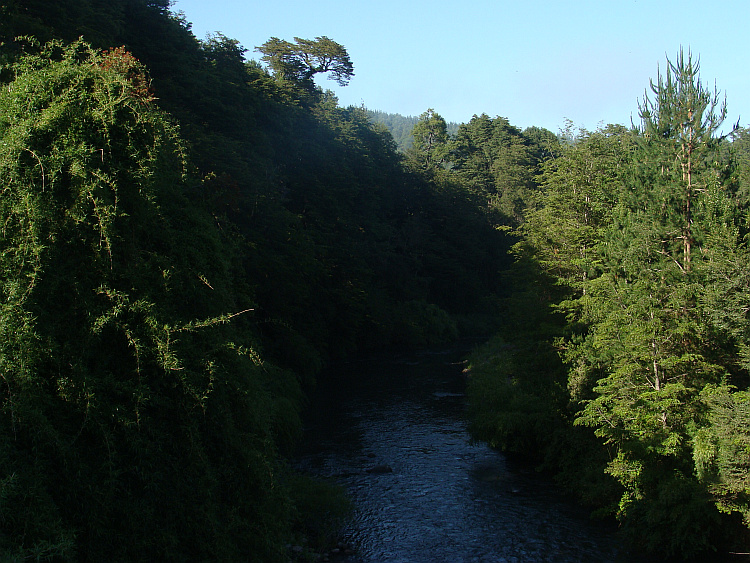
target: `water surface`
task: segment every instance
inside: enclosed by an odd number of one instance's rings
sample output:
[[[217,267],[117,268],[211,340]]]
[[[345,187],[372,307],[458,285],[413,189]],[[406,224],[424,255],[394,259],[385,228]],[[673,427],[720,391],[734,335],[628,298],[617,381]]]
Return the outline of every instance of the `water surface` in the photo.
[[[456,562],[527,562],[636,561],[624,552],[612,527],[591,522],[586,511],[567,501],[551,482],[536,474],[531,468],[513,463],[483,443],[473,443],[466,428],[463,367],[460,352],[428,353],[401,360],[358,362],[340,366],[326,375],[314,397],[300,464],[310,473],[338,479],[349,490],[355,505],[355,514],[344,532],[345,540],[355,545],[358,553],[343,560],[350,562]]]

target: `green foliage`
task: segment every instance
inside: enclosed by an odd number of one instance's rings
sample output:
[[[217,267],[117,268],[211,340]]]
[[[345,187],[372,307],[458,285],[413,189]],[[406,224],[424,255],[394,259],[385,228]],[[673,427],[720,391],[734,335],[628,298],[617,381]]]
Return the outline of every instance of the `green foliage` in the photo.
[[[735,127],[730,136],[732,140],[729,158],[734,158],[736,163],[737,177],[737,192],[735,196],[742,209],[747,209],[748,201],[750,201],[750,174],[750,128]]]
[[[436,305],[422,301],[408,301],[394,308],[391,339],[397,345],[410,349],[414,349],[448,343],[456,340],[458,336],[456,324],[449,314]]]
[[[600,266],[597,262],[599,251],[597,247],[610,223],[621,183],[628,174],[633,142],[631,133],[621,127],[611,126],[595,132],[581,131],[576,135],[569,129],[566,135],[572,141],[559,147],[557,156],[542,163],[541,187],[543,194],[525,215],[526,220],[520,231],[524,234],[523,244],[533,251],[543,269],[580,297],[585,282],[597,276]]]
[[[412,130],[413,143],[407,154],[408,159],[416,170],[434,172],[440,167],[447,163],[448,153],[448,138],[447,125],[444,119],[432,109],[428,110],[422,114]]]
[[[336,547],[341,531],[347,519],[351,514],[353,507],[351,502],[342,486],[335,483],[302,475],[291,475],[287,482],[287,486],[291,489],[292,495],[296,500],[295,509],[295,525],[299,533],[310,542],[309,547],[317,553],[323,553]]]
[[[610,471],[619,474],[618,479],[622,479],[626,475],[630,484],[620,502],[619,511],[627,516],[623,521],[622,531],[629,543],[645,552],[662,554],[683,559],[696,556],[709,557],[714,553],[722,532],[721,527],[726,524],[712,505],[706,491],[690,474],[674,468],[656,467],[635,463],[631,460],[617,458],[610,466]]]
[[[471,429],[473,435],[504,451],[536,461],[542,460],[558,425],[564,398],[556,381],[563,372],[552,348],[542,343],[520,342],[508,343],[504,339],[497,337],[473,352],[468,368]]]
[[[474,433],[509,452],[528,455],[604,514],[617,514],[630,537],[647,549],[684,556],[712,548],[721,529],[747,514],[748,288],[746,134],[735,129],[731,145],[716,136],[724,105],[700,84],[697,65],[681,53],[640,105],[641,130],[612,126],[593,132],[519,130],[500,117],[477,116],[454,130],[432,110],[414,121],[416,142],[408,155],[399,154],[393,137],[362,108],[340,108],[335,97],[313,85],[319,73],[346,84],[354,72],[345,48],[324,37],[292,43],[273,38],[259,49],[273,78],[234,40],[218,34],[199,42],[183,17],[170,14],[166,0],[34,1],[1,5],[0,208],[0,376],[0,550],[6,558],[120,559],[284,559],[283,545],[300,532],[328,542],[345,510],[338,491],[288,474],[279,460],[298,439],[301,390],[327,360],[387,346],[421,346],[453,339],[466,327],[503,327],[503,336],[474,353],[469,381]],[[13,39],[21,34],[74,41],[81,35],[106,52],[95,52],[80,42],[45,46]]]
[[[708,282],[704,262],[713,251],[711,243],[731,229],[734,219],[724,186],[729,172],[718,157],[718,141],[713,137],[726,111],[701,88],[695,64],[680,54],[676,64],[668,63],[667,76],[652,84],[654,103],[647,96],[640,110],[644,128],[639,135],[631,176],[625,176],[609,224],[598,238],[602,275],[584,284],[580,304],[583,321],[590,327],[580,343],[570,346],[567,358],[578,366],[577,392],[584,405],[575,423],[595,428],[596,435],[616,448],[617,456],[608,464],[608,471],[625,488],[617,514],[650,551],[658,548],[669,554],[689,555],[709,548],[719,522],[706,494],[692,475],[692,432],[703,424],[705,406],[700,393],[706,386],[723,382],[728,368],[700,305]],[[692,515],[685,520],[667,515],[676,513]],[[593,375],[581,378],[581,371],[588,371]]]
[[[0,93],[0,163],[2,224],[0,370],[3,379],[1,476],[3,498],[3,551],[8,556],[101,559],[116,553],[123,559],[218,557],[232,560],[252,552],[273,560],[288,530],[289,502],[274,486],[275,443],[293,422],[287,413],[296,411],[293,379],[280,394],[277,389],[289,375],[262,364],[240,319],[229,319],[252,304],[235,302],[229,261],[235,251],[221,237],[209,215],[189,203],[186,196],[185,153],[175,127],[154,105],[143,68],[124,49],[98,54],[79,41],[68,48],[54,42],[10,67],[13,80]]]
[[[699,429],[695,434],[693,456],[698,477],[706,484],[718,507],[723,512],[741,514],[746,525],[750,525],[750,398],[747,391],[738,391],[726,386],[709,387],[704,390],[704,395],[709,407],[708,418],[709,424]]]
[[[480,116],[474,116],[470,122],[460,126],[451,144],[451,156],[452,170],[463,184],[486,200],[488,210],[495,213],[501,213],[503,224],[516,226],[522,222],[524,210],[531,200],[531,195],[536,189],[535,174],[539,160],[530,139],[526,138],[520,130],[510,125],[507,119],[501,117],[489,118],[485,113]]]
[[[562,481],[590,500],[601,492],[600,513],[615,513],[632,543],[648,551],[684,558],[711,551],[736,528],[721,512],[747,515],[744,391],[747,387],[747,252],[740,206],[744,205],[742,175],[735,172],[733,155],[717,132],[727,111],[715,91],[712,95],[700,83],[697,64],[682,53],[653,84],[640,109],[643,127],[637,131],[611,126],[593,133],[568,131],[554,158],[543,164],[540,192],[520,229],[523,238],[514,249],[519,259],[513,275],[523,289],[512,299],[540,323],[537,329],[519,331],[504,349],[493,347],[501,360],[473,383],[474,432],[505,448],[520,449],[523,442],[535,444]],[[527,342],[555,343],[567,368],[548,380],[536,373],[531,353],[515,360]],[[543,439],[548,435],[591,461],[576,474],[570,456]],[[556,332],[547,307],[565,322]],[[521,315],[510,316],[514,327],[528,326]],[[539,429],[538,422],[555,414],[560,418]],[[742,386],[738,393],[727,386],[728,382]],[[484,183],[491,177],[485,165]]]
[[[296,36],[293,43],[273,37],[255,49],[263,55],[260,59],[266,63],[277,78],[309,86],[314,75],[321,73],[330,73],[329,79],[334,80],[341,86],[346,86],[354,74],[353,65],[345,48],[327,37],[323,36],[313,40],[301,39]]]
[[[385,126],[391,134],[398,148],[399,152],[404,153],[412,146],[413,140],[412,131],[419,120],[419,117],[409,116],[384,112],[385,111],[367,109],[368,116],[373,123]],[[454,135],[457,131],[459,124],[450,121],[447,125],[447,131],[448,135]]]
[[[439,184],[405,171],[388,133],[371,125],[360,108],[340,109],[332,94],[271,79],[256,63],[244,60],[245,49],[235,41],[219,34],[198,42],[182,17],[169,15],[141,0],[112,0],[107,8],[120,15],[120,25],[101,40],[106,44],[125,45],[150,68],[152,90],[160,106],[175,116],[191,149],[190,162],[203,182],[194,181],[191,195],[205,203],[226,235],[234,237],[241,255],[233,264],[247,289],[251,287],[266,357],[309,376],[328,358],[345,356],[359,349],[377,348],[390,341],[392,309],[405,301],[423,300],[462,318],[462,327],[486,326],[498,291],[497,272],[505,266],[507,241],[482,215],[486,206],[459,183]],[[53,35],[83,34],[74,17],[63,31],[47,15],[46,0],[41,0],[26,12],[36,27],[45,27]],[[453,291],[456,282],[466,288],[461,292]]]
[[[743,239],[741,225],[728,225],[725,229],[716,230],[711,236],[710,242],[705,253],[707,260],[701,264],[701,271],[705,277],[704,290],[700,296],[701,309],[708,319],[713,330],[711,337],[725,351],[723,361],[729,371],[730,383],[745,389],[748,385],[748,373],[750,369],[750,325],[746,305],[750,290],[750,260],[748,245]]]
[[[662,252],[669,254],[684,271],[691,270],[694,246],[702,244],[702,230],[694,219],[694,213],[707,192],[725,184],[732,171],[719,156],[719,144],[723,139],[715,136],[726,116],[726,102],[720,103],[718,91],[711,93],[700,83],[699,63],[693,61],[689,53],[686,58],[681,49],[675,64],[668,60],[666,77],[659,75],[656,82],[651,82],[653,101],[646,95],[638,110],[642,121],[641,165],[633,194],[640,202],[628,202],[632,207],[649,202],[644,210],[649,219],[660,232]],[[676,247],[682,251],[682,257],[677,256]],[[666,200],[669,205],[661,205]]]
[[[277,487],[278,450],[290,451],[298,434],[299,379],[308,384],[325,360],[385,346],[419,346],[455,338],[457,314],[465,327],[486,326],[495,309],[496,273],[504,263],[505,235],[492,229],[475,197],[456,183],[435,183],[405,169],[388,132],[373,126],[362,108],[341,109],[331,93],[309,93],[270,78],[258,65],[245,61],[243,47],[220,34],[197,42],[184,21],[139,2],[113,2],[110,9],[121,16],[117,28],[102,32],[102,44],[125,44],[152,69],[151,79],[129,51],[119,48],[101,56],[79,43],[73,56],[61,44],[32,58],[19,58],[36,48],[16,44],[2,53],[19,64],[4,71],[17,90],[27,81],[36,85],[13,99],[15,120],[29,120],[11,131],[20,138],[36,119],[49,123],[43,134],[5,154],[3,162],[30,188],[2,201],[18,208],[5,226],[28,235],[18,259],[3,282],[22,305],[8,312],[3,339],[10,358],[22,358],[32,380],[51,382],[28,409],[57,430],[39,441],[69,445],[44,456],[29,453],[34,445],[12,443],[4,470],[24,478],[6,483],[13,514],[34,515],[22,521],[32,532],[5,546],[6,553],[58,553],[65,557],[97,558],[109,550],[137,560],[145,551],[167,560],[198,556],[243,559],[235,554],[252,552],[270,561],[281,555],[295,511],[305,504],[298,487]],[[27,12],[27,24],[53,36],[62,33],[40,3]],[[156,104],[174,113],[192,149],[188,157],[174,126]],[[26,199],[43,193],[35,221],[23,219]],[[45,73],[50,91],[41,99],[37,71]],[[18,407],[5,412],[12,428]],[[29,112],[23,101],[43,100]],[[65,33],[78,33],[74,17]]]

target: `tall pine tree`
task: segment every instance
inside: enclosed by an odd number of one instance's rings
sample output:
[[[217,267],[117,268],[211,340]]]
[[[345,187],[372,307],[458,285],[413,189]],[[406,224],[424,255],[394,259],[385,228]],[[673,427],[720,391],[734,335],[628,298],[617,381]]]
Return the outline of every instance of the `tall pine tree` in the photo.
[[[727,193],[731,169],[718,157],[721,138],[717,134],[726,114],[726,105],[700,83],[698,62],[680,52],[675,63],[667,61],[667,72],[651,83],[652,98],[647,94],[639,108],[642,122],[635,166],[623,183],[619,201],[612,213],[613,220],[600,245],[603,274],[586,285],[584,319],[590,327],[583,343],[572,347],[580,372],[582,362],[599,377],[576,422],[593,428],[615,454],[607,470],[624,488],[617,515],[645,548],[686,555],[708,548],[719,519],[706,491],[694,476],[693,440],[697,428],[705,426],[703,388],[723,383],[727,372],[719,346],[700,306],[706,275],[703,266],[715,236],[735,220]]]

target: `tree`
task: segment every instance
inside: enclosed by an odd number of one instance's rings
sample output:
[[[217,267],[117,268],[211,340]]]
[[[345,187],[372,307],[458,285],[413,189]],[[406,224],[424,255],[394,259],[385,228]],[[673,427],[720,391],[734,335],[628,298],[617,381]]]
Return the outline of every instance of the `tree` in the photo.
[[[620,186],[630,164],[634,136],[624,127],[612,125],[592,133],[584,130],[574,134],[569,127],[565,135],[573,141],[557,147],[558,156],[543,163],[542,168],[540,193],[526,214],[526,221],[521,227],[524,237],[522,245],[528,245],[539,261],[541,267],[557,279],[559,284],[574,290],[579,297],[586,282],[594,276],[598,257],[596,248],[609,224]]]
[[[416,164],[418,169],[434,171],[438,167],[446,163],[448,155],[448,140],[447,125],[444,119],[433,109],[429,109],[421,115],[412,130],[413,143],[407,154],[412,162]]]
[[[538,162],[533,157],[529,141],[523,135],[520,130],[510,124],[506,118],[501,117],[491,118],[485,114],[473,117],[469,123],[460,125],[451,145],[451,155],[452,171],[465,186],[486,198],[488,210],[501,213],[506,224],[518,225],[522,222],[524,209],[530,202],[530,195],[536,187],[534,179]]]
[[[731,134],[732,141],[731,146],[731,155],[736,161],[738,171],[737,178],[738,183],[736,196],[741,207],[746,208],[750,202],[750,128],[745,128],[741,127],[735,129]]]
[[[252,553],[265,560],[281,559],[290,519],[288,499],[277,479],[277,441],[288,421],[293,428],[296,382],[290,374],[259,361],[251,330],[238,319],[229,323],[229,313],[251,308],[231,273],[237,250],[223,238],[213,218],[188,196],[186,151],[174,124],[155,104],[143,67],[123,48],[100,54],[79,41],[67,47],[55,42],[3,69],[12,79],[0,89],[0,375],[0,559],[106,559],[114,553],[127,560],[206,558],[238,560]],[[283,399],[276,403],[271,390],[284,388]]]
[[[747,391],[739,391],[726,386],[705,389],[705,399],[711,407],[708,418],[709,424],[698,432],[695,437],[694,457],[698,476],[707,484],[720,510],[727,513],[738,512],[742,515],[745,525],[750,527],[750,396]]]
[[[639,108],[639,115],[642,121],[642,185],[647,191],[640,194],[652,200],[652,218],[662,226],[663,242],[662,252],[670,256],[685,273],[691,269],[694,246],[700,243],[700,235],[694,224],[694,215],[698,198],[709,190],[716,183],[723,183],[727,172],[716,166],[720,137],[715,136],[727,114],[726,101],[720,100],[718,91],[710,92],[700,82],[699,61],[693,62],[691,52],[686,57],[681,49],[674,64],[667,59],[666,77],[659,73],[656,82],[651,81],[650,88],[654,97],[652,101],[647,92]],[[675,244],[681,248],[680,256],[675,251]],[[659,204],[668,201],[668,206]]]
[[[593,387],[580,391],[585,404],[575,423],[592,427],[605,444],[616,452],[607,470],[624,487],[617,513],[628,531],[648,549],[687,555],[710,547],[719,519],[706,488],[695,478],[692,445],[696,429],[705,426],[703,388],[723,383],[728,371],[719,339],[700,304],[709,281],[706,266],[721,234],[731,229],[736,217],[727,187],[732,170],[719,158],[721,139],[716,134],[727,111],[716,93],[710,95],[699,81],[698,65],[680,51],[676,63],[667,62],[667,75],[651,82],[653,102],[647,94],[640,108],[642,124],[631,170],[621,180],[621,188],[609,222],[598,245],[601,275],[585,284],[581,300],[582,320],[589,327],[581,342],[569,344],[569,360],[576,360],[570,381],[577,370],[589,372],[584,381],[596,381]]]
[[[312,83],[312,79],[316,74],[325,73],[330,73],[329,79],[334,80],[341,86],[347,85],[354,74],[353,65],[345,48],[324,35],[311,40],[296,37],[293,43],[273,37],[255,50],[263,54],[261,60],[268,64],[275,76],[281,79],[299,83],[309,87]]]

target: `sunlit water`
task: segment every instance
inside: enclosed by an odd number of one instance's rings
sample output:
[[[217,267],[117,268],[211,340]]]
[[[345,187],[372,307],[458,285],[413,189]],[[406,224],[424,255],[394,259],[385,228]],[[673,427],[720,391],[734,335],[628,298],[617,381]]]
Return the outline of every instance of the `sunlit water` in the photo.
[[[330,372],[313,400],[314,417],[309,420],[305,443],[299,462],[308,472],[337,479],[350,491],[356,511],[343,536],[356,547],[356,554],[345,559],[350,562],[526,562],[637,561],[624,552],[611,527],[592,523],[586,511],[566,501],[552,484],[529,468],[511,463],[502,454],[481,443],[472,443],[466,427],[463,369],[458,352],[439,354],[425,354],[401,361],[356,362]],[[384,471],[386,465],[392,472],[372,472],[373,467]]]

